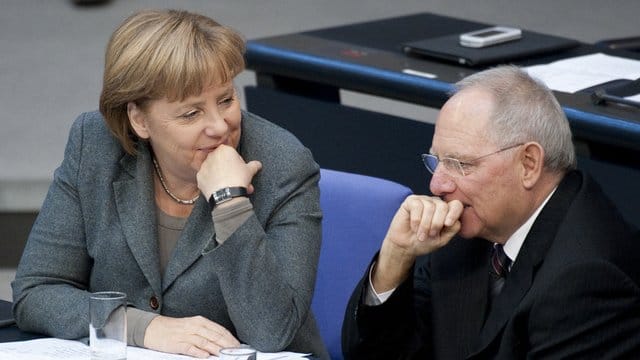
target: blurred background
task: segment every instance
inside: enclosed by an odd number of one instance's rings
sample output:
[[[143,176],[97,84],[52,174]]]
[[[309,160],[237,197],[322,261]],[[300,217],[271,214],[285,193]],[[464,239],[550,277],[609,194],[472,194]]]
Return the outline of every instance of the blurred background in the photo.
[[[322,28],[422,12],[429,12],[481,22],[517,26],[525,29],[568,37],[590,43],[603,39],[640,35],[637,18],[640,13],[640,0],[618,0],[608,3],[592,0],[481,0],[477,1],[457,0],[155,0],[118,0],[102,1],[95,4],[80,4],[71,0],[0,0],[0,299],[11,300],[10,283],[31,225],[43,200],[54,170],[61,161],[70,125],[81,112],[97,109],[101,83],[104,49],[110,34],[123,19],[136,10],[144,8],[177,8],[200,12],[236,29],[249,39]],[[433,121],[436,110],[351,92],[342,92],[343,104],[397,115],[420,121]],[[252,71],[244,71],[235,81],[241,95],[244,86],[256,84]]]

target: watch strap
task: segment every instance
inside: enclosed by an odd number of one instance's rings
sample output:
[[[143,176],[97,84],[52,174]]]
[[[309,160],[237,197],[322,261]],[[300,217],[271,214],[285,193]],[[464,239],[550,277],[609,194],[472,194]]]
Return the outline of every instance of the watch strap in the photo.
[[[246,187],[225,187],[214,192],[210,197],[208,201],[212,209],[216,206],[228,201],[232,200],[233,198],[247,196],[248,194]]]

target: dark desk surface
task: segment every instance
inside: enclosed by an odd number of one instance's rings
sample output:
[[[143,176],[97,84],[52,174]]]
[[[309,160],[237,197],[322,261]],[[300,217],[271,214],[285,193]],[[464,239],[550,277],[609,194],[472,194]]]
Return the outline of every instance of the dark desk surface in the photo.
[[[8,326],[0,326],[0,342],[22,341],[35,339],[44,337],[44,336],[37,334],[30,333],[19,330],[15,324]],[[11,302],[0,300],[0,321],[12,319]]]
[[[406,56],[399,46],[404,42],[477,29],[489,25],[480,23],[426,13],[419,14],[293,34],[257,39],[248,42],[247,53],[248,68],[256,71],[259,85],[278,83],[274,79],[286,79],[285,83],[290,84],[298,80],[306,82],[309,89],[308,82],[343,89],[352,90],[433,107],[440,107],[446,100],[453,83],[481,69]],[[616,105],[593,105],[588,94],[579,93],[571,94],[555,92],[570,120],[575,136],[584,140],[640,151],[640,110],[631,107]],[[592,45],[582,44],[577,47],[563,52],[516,61],[515,64],[524,66],[547,63],[555,60],[602,51]],[[438,75],[435,80],[403,73],[402,69],[411,69]],[[640,54],[603,51],[615,55],[640,59]]]

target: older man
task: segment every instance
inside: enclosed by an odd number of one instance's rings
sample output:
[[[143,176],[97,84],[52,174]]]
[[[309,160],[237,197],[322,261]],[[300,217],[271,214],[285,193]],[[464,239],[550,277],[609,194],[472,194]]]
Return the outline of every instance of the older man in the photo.
[[[640,358],[640,240],[591,178],[578,170],[568,121],[550,90],[516,67],[504,66],[474,74],[457,84],[457,91],[444,105],[437,120],[431,150],[422,157],[426,166],[433,175],[429,187],[434,196],[410,196],[403,203],[393,219],[379,253],[355,290],[346,312],[343,334],[343,349],[347,359],[413,359]]]

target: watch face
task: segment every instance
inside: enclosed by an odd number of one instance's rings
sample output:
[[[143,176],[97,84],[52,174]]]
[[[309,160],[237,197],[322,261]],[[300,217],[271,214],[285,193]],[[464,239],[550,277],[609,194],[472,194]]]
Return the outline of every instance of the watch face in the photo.
[[[209,204],[210,204],[212,208],[219,204],[230,200],[236,197],[247,196],[247,189],[244,187],[227,187],[214,192],[211,196],[209,200]]]
[[[228,187],[217,191],[214,194],[214,199],[216,203],[217,204],[231,199],[231,195]]]

